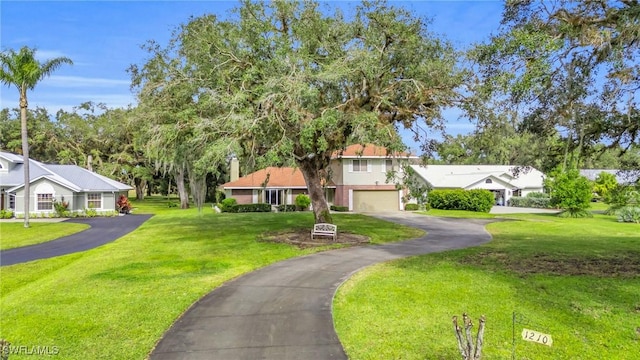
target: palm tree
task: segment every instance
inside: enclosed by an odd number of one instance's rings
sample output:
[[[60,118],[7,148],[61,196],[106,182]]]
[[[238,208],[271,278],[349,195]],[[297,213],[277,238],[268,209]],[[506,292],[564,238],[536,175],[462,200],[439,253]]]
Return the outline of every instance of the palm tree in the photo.
[[[20,95],[19,99],[19,103],[21,114],[21,126],[22,148],[24,160],[24,227],[29,228],[29,211],[30,193],[29,182],[30,177],[29,172],[29,149],[27,127],[27,109],[28,105],[27,96],[27,90],[33,90],[38,82],[47,77],[54,71],[64,64],[74,64],[69,58],[64,57],[60,57],[48,60],[43,63],[39,62],[35,57],[36,50],[25,46],[21,48],[19,52],[10,49],[0,53],[0,82],[10,87],[13,85],[18,89]]]

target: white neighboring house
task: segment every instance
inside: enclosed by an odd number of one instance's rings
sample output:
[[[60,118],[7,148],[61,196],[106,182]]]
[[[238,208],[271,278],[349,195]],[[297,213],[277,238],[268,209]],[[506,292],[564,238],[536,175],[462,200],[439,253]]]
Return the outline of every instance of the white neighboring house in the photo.
[[[410,165],[419,177],[434,189],[486,189],[492,191],[498,205],[506,205],[512,196],[525,196],[529,193],[536,192],[543,192],[543,182],[546,175],[534,168],[525,169],[517,166],[501,165]]]
[[[46,164],[30,159],[30,201],[29,212],[36,214],[55,212],[53,200],[68,202],[68,211],[81,211],[88,207],[100,212],[115,210],[118,197],[122,194],[126,195],[132,187],[75,165],[58,165]],[[17,215],[24,214],[24,163],[23,156],[5,152],[0,152],[0,209],[12,210]]]

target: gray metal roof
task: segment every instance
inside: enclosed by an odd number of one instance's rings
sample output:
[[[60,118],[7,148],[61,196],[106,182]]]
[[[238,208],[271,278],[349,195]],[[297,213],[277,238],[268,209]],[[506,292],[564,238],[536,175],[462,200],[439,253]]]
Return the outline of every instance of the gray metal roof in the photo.
[[[84,191],[92,190],[93,191],[113,191],[128,190],[132,188],[129,186],[93,172],[75,165],[46,165],[47,169],[52,171],[71,183],[77,186]]]
[[[124,191],[132,189],[132,187],[75,165],[58,165],[44,164],[34,160],[30,159],[30,182],[40,178],[46,178],[70,189],[74,191]],[[0,152],[1,157],[15,164],[10,171],[4,172],[0,172],[0,184],[4,187],[12,187],[11,191],[15,191],[18,188],[24,186],[24,174],[22,157],[14,154],[4,152]]]
[[[15,154],[6,152],[0,152],[0,156],[4,158],[10,162],[15,163],[23,163],[23,157],[20,155]]]

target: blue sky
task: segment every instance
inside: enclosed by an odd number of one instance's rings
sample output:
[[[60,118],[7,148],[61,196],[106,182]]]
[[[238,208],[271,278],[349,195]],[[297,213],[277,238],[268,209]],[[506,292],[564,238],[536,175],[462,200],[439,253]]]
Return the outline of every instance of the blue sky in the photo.
[[[73,66],[64,66],[52,76],[42,81],[29,95],[29,108],[46,107],[51,115],[62,109],[69,111],[75,106],[87,101],[102,103],[111,108],[135,105],[135,98],[129,88],[130,80],[126,70],[131,64],[142,64],[147,56],[140,46],[150,39],[165,44],[171,36],[171,31],[191,17],[211,13],[225,15],[238,3],[234,1],[53,1],[27,1],[1,0],[0,5],[0,45],[2,49],[18,49],[23,46],[35,47],[40,60],[61,56],[70,57],[74,62]],[[431,31],[442,35],[459,47],[465,47],[472,43],[483,41],[498,30],[502,9],[502,1],[484,1],[424,0],[404,2],[391,0],[392,4],[403,6],[420,16],[425,16],[432,19]],[[465,120],[458,122],[456,110],[447,111],[448,131],[452,133],[464,133],[472,130],[472,125]],[[18,98],[17,89],[1,86],[0,91],[0,108],[17,108]],[[330,5],[348,7],[350,3],[334,1]]]

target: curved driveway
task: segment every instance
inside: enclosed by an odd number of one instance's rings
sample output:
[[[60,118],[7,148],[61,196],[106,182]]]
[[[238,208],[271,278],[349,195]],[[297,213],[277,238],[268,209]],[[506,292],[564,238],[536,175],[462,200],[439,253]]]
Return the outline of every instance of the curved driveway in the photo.
[[[151,217],[153,215],[125,215],[127,216],[86,218],[67,220],[66,222],[89,224],[90,228],[83,231],[48,242],[17,248],[0,251],[0,266],[5,266],[17,264],[35,260],[49,258],[92,249],[117,239],[134,230]]]
[[[404,257],[478,245],[489,241],[492,237],[483,229],[488,220],[455,219],[431,217],[405,212],[388,214],[376,214],[379,218],[423,229],[429,233],[425,236],[417,239],[402,242],[340,249],[282,261],[230,281],[217,288],[197,302],[179,318],[159,342],[149,357],[154,360],[181,359],[347,359],[334,329],[331,310],[333,297],[339,285],[359,269],[376,263]]]

